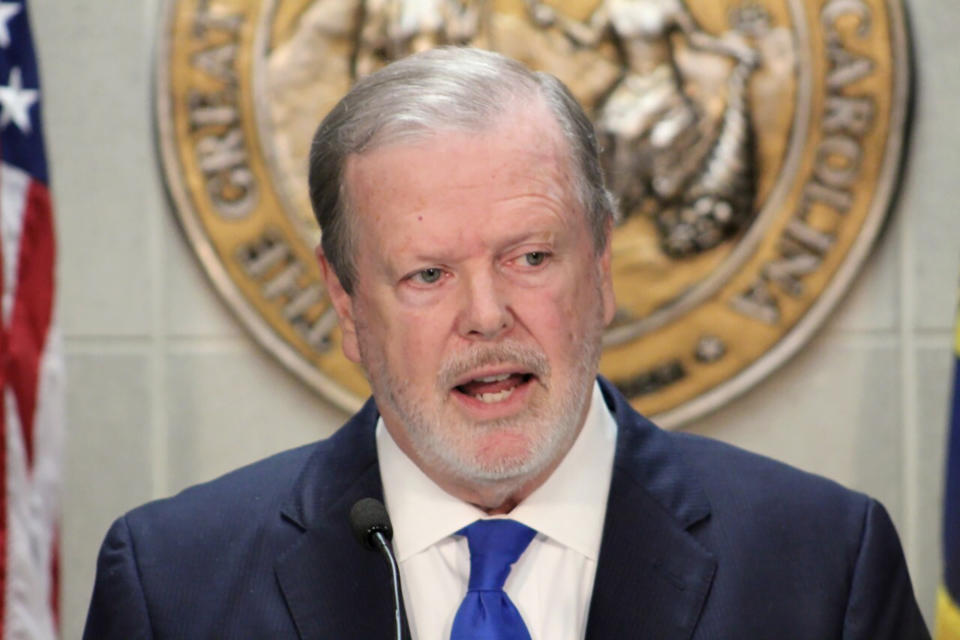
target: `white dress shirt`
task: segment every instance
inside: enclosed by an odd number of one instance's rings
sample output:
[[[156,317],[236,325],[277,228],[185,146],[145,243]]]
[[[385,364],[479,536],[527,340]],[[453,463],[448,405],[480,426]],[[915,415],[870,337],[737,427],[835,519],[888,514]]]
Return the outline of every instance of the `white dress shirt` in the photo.
[[[583,640],[599,553],[614,456],[617,424],[604,403],[599,386],[595,384],[585,424],[570,451],[544,484],[506,516],[539,532],[514,566],[503,587],[522,616],[533,640]],[[386,506],[394,529],[393,545],[399,565],[407,617],[414,640],[449,640],[455,614],[467,590],[471,561],[466,539],[453,533],[478,519],[489,517],[481,510],[450,495],[433,483],[398,447],[380,419],[377,426],[376,441]]]

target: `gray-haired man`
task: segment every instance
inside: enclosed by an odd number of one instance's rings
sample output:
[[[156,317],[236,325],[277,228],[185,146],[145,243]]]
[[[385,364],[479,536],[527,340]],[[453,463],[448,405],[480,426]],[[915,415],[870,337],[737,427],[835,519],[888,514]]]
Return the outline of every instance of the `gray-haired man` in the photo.
[[[378,638],[392,634],[388,572],[377,557],[351,540],[347,512],[360,497],[383,498],[393,522],[409,630],[415,638],[585,638],[927,638],[892,525],[879,503],[826,481],[709,440],[659,430],[634,412],[612,386],[597,377],[601,332],[614,313],[609,244],[613,207],[599,168],[593,128],[560,82],[490,52],[443,48],[404,59],[360,81],[319,126],[311,152],[310,190],[324,240],[317,252],[342,329],[344,354],[365,368],[374,398],[331,439],[271,458],[171,498],[133,511],[117,521],[103,546],[86,635],[91,638]],[[512,536],[512,555],[493,570],[491,558],[506,555],[495,538]]]

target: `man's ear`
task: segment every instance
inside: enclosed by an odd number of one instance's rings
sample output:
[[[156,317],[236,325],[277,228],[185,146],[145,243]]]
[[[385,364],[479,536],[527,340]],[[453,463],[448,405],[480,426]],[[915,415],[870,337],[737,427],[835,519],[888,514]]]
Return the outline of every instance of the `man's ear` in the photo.
[[[608,326],[612,321],[616,312],[616,304],[612,276],[612,222],[607,225],[606,245],[600,256],[599,265],[601,271],[599,275],[601,279],[600,284],[604,316],[604,326]]]
[[[360,364],[360,353],[357,338],[352,297],[344,289],[337,275],[324,254],[322,247],[318,244],[315,251],[330,298],[338,317],[342,335],[342,349],[346,357],[353,362]]]

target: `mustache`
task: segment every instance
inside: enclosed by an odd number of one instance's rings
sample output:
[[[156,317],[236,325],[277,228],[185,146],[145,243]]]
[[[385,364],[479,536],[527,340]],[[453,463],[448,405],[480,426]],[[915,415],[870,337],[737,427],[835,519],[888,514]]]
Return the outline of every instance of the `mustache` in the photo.
[[[542,381],[550,376],[550,365],[544,353],[535,348],[524,345],[507,343],[503,344],[477,346],[466,352],[453,356],[442,365],[438,374],[438,383],[441,389],[447,390],[453,386],[457,379],[478,368],[489,365],[506,365],[517,366],[533,374]]]

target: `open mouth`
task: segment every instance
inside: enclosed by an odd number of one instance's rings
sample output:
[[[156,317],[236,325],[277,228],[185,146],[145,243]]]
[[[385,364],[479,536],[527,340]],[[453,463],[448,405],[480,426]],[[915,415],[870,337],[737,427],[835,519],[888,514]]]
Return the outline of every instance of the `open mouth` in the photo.
[[[534,376],[530,373],[515,372],[517,373],[503,373],[473,378],[454,387],[454,391],[486,404],[493,404],[503,402],[509,398],[519,389],[530,382]]]

